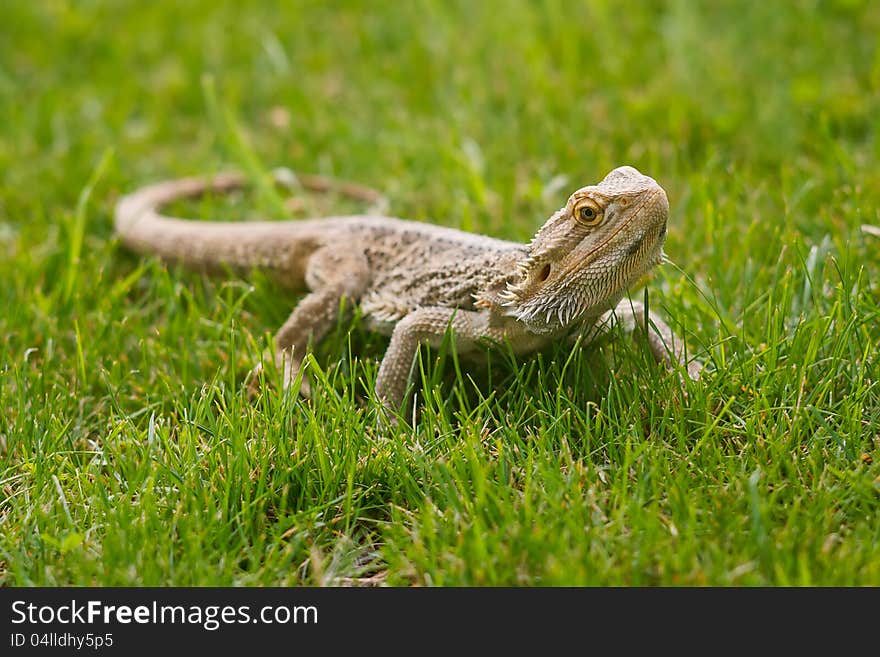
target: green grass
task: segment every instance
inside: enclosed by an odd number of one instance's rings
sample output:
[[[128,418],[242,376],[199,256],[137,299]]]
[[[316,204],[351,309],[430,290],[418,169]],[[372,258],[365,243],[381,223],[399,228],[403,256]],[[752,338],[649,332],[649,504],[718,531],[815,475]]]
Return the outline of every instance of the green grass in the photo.
[[[648,2],[623,10],[618,3],[300,3],[168,2],[7,2],[0,52],[0,584],[199,585],[335,584],[362,577],[399,585],[589,584],[880,585],[880,240],[858,230],[862,223],[880,224],[880,6],[875,2]],[[150,180],[235,167],[253,171],[280,165],[358,181],[386,191],[397,215],[525,241],[573,188],[594,182],[618,164],[632,164],[660,181],[672,200],[667,264],[647,283],[651,306],[671,321],[709,366],[704,381],[686,384],[653,363],[643,348],[619,335],[588,351],[552,350],[522,362],[497,353],[486,367],[468,368],[447,349],[424,355],[419,366],[421,416],[415,427],[379,432],[370,392],[386,340],[342,321],[310,361],[317,397],[307,404],[270,391],[248,400],[243,380],[297,300],[262,278],[207,278],[124,252],[111,234],[114,199]],[[216,199],[187,206],[193,216],[278,216],[276,200],[264,191],[228,202]]]

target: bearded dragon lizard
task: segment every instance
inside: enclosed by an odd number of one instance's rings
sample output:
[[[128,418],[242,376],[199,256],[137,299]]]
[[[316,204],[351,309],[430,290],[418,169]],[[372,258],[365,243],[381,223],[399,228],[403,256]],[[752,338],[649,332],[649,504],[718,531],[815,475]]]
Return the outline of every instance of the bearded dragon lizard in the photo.
[[[159,214],[162,206],[179,199],[243,187],[247,180],[236,174],[167,181],[145,187],[119,200],[115,210],[115,228],[123,244],[134,250],[199,269],[263,269],[286,286],[308,291],[275,336],[276,355],[287,388],[295,379],[308,343],[320,340],[335,324],[341,312],[350,312],[357,303],[367,327],[391,337],[375,383],[375,393],[389,411],[400,411],[406,397],[419,344],[439,346],[448,330],[453,330],[458,354],[474,353],[487,343],[508,343],[515,354],[531,353],[559,340],[582,336],[585,343],[617,322],[646,338],[653,356],[661,363],[683,365],[691,378],[698,378],[702,365],[686,358],[683,342],[675,336],[667,324],[640,303],[624,298],[628,287],[665,259],[663,248],[667,231],[668,199],[659,183],[628,165],[611,171],[600,183],[576,190],[562,207],[549,218],[527,245],[428,224],[384,216],[352,215],[291,221],[230,223],[186,220]],[[309,394],[305,380],[301,392]]]

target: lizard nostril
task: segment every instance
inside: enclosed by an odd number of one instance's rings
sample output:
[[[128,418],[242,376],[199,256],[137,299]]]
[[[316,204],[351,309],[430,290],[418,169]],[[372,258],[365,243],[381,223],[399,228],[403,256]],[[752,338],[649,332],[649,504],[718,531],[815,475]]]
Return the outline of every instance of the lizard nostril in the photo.
[[[538,281],[542,282],[546,281],[550,274],[551,266],[548,262],[540,271],[538,277]]]

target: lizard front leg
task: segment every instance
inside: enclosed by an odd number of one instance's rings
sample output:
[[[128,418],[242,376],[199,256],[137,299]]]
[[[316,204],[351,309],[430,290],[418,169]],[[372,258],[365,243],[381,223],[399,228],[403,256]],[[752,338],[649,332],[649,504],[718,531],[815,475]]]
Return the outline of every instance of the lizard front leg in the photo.
[[[689,377],[693,380],[698,380],[704,366],[697,360],[687,358],[684,341],[676,335],[662,318],[646,309],[643,303],[625,297],[614,309],[603,314],[584,335],[587,343],[608,332],[619,325],[625,333],[634,333],[643,339],[647,338],[648,345],[653,356],[656,360],[669,366],[675,363],[685,366]]]
[[[301,366],[305,350],[309,344],[318,341],[325,336],[338,320],[341,307],[347,313],[351,312],[369,283],[370,277],[369,267],[364,253],[358,249],[335,246],[321,248],[313,253],[308,260],[305,277],[307,285],[311,291],[297,305],[275,336],[276,351],[275,356],[277,366],[283,370],[283,386],[286,391],[295,380]],[[308,397],[310,393],[308,382],[303,380],[300,389],[302,395]]]
[[[388,348],[382,360],[376,381],[376,394],[387,410],[400,412],[405,400],[418,348],[421,343],[439,348],[448,329],[453,329],[455,336],[455,346],[458,353],[463,353],[474,347],[484,338],[493,338],[488,329],[488,322],[484,313],[441,307],[424,307],[416,310],[403,317],[394,328]]]

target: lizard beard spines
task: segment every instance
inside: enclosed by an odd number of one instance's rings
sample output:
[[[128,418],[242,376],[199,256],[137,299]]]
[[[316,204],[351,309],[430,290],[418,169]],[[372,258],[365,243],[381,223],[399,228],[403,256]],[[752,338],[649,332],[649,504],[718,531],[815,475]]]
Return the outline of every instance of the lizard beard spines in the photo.
[[[528,292],[535,284],[535,272],[546,266],[550,265],[549,261],[530,255],[516,264],[517,275],[515,279],[507,282],[506,288],[498,295],[504,307],[510,307],[525,301]]]
[[[523,299],[518,291],[509,288],[503,296],[507,300],[503,303],[506,314],[526,324],[530,330],[536,333],[548,333],[573,323],[583,312],[584,305],[579,295],[565,293],[549,294],[534,296],[528,299]]]
[[[575,297],[568,293],[559,282],[546,282],[554,262],[545,254],[532,253],[517,264],[518,277],[508,282],[505,289],[499,293],[499,298],[505,314],[526,324],[534,333],[547,333],[566,325],[577,316],[581,306]]]

